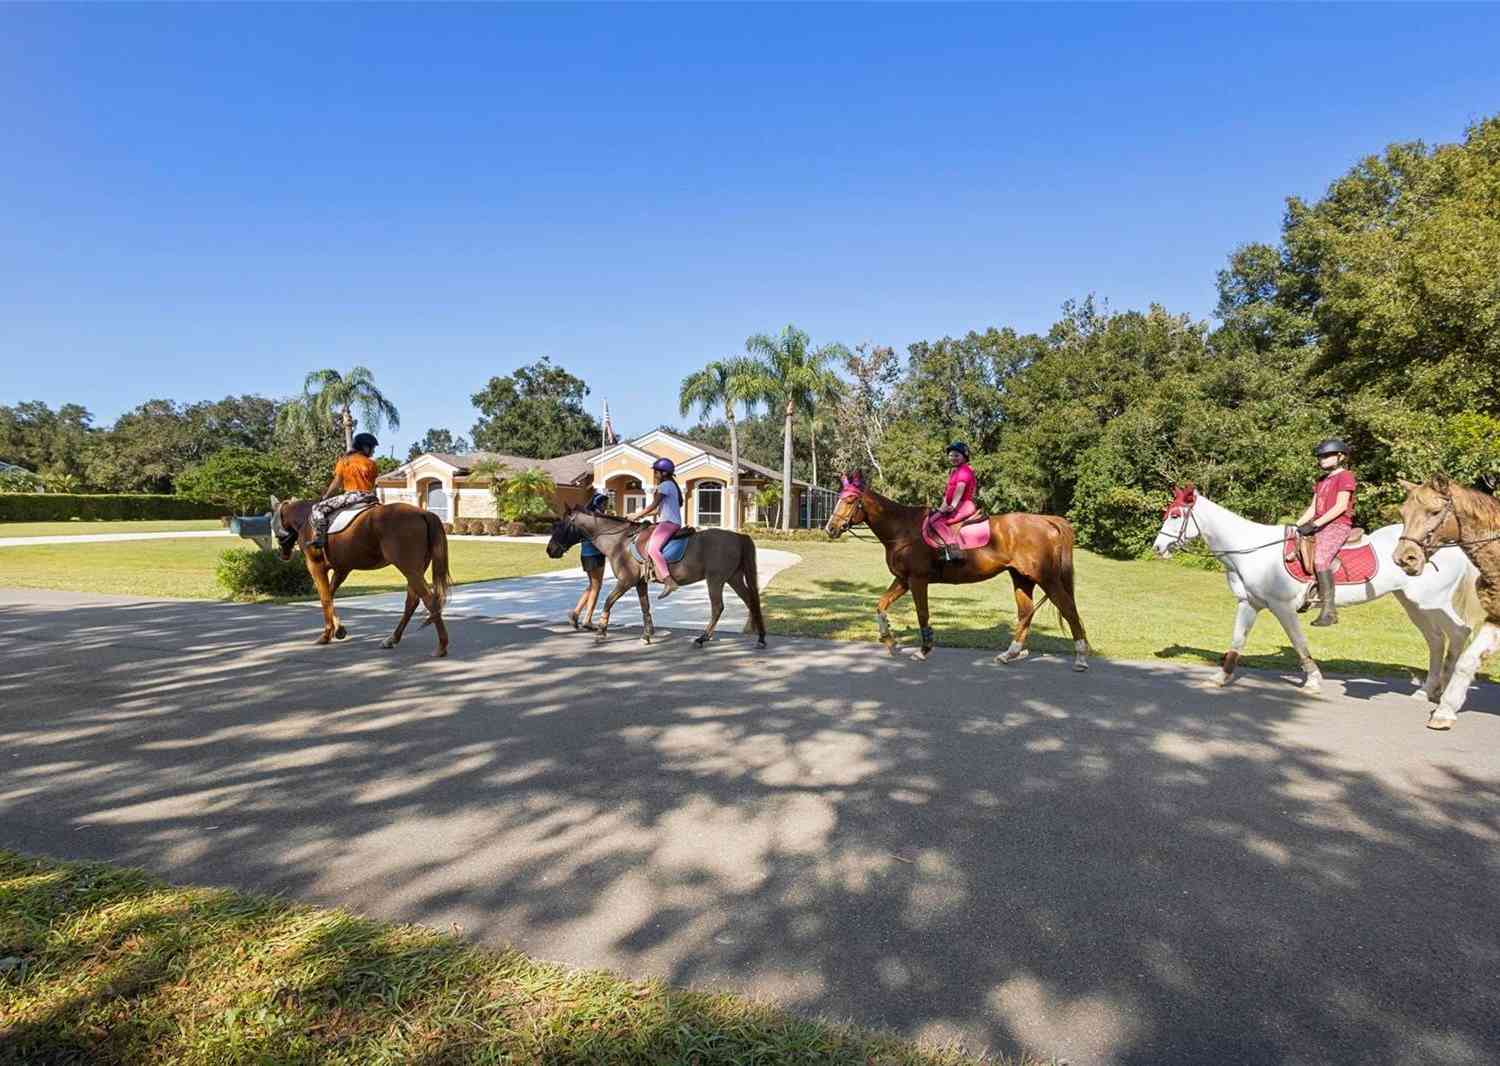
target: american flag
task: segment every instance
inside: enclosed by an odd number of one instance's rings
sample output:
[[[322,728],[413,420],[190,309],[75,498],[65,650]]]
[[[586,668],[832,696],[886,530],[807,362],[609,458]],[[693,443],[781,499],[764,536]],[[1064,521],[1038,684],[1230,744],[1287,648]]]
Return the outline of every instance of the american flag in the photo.
[[[618,438],[614,431],[609,412],[608,403],[606,399],[603,403],[603,415],[602,444],[606,447],[610,446],[618,442]]]

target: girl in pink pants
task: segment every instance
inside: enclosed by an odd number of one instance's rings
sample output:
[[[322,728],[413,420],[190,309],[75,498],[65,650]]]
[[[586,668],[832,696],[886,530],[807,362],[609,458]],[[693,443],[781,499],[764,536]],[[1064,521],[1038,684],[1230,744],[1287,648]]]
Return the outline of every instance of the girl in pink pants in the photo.
[[[675,465],[670,459],[660,458],[653,465],[656,488],[655,498],[649,507],[633,516],[638,519],[659,515],[648,542],[648,551],[664,587],[658,599],[665,599],[678,588],[670,573],[669,565],[661,552],[682,524],[682,492],[674,477]]]

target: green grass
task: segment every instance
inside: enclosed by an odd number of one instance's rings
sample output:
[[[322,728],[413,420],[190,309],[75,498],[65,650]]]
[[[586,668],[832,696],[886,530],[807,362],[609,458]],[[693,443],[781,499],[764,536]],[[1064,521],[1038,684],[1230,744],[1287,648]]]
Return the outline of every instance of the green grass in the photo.
[[[1172,561],[1117,561],[1082,550],[1076,554],[1078,606],[1093,648],[1099,655],[1125,659],[1217,663],[1231,636],[1235,604],[1221,572],[1198,570]],[[892,580],[879,545],[849,540],[776,545],[801,556],[804,562],[780,573],[764,595],[768,627],[774,633],[842,640],[877,640],[874,605]],[[1348,673],[1399,674],[1427,670],[1427,648],[1421,636],[1392,596],[1340,612],[1340,625],[1325,629],[1308,628],[1312,615],[1302,616],[1313,654],[1325,670]],[[931,619],[939,645],[997,649],[1007,646],[1015,619],[1015,603],[1010,580],[1004,576],[983,584],[931,587]],[[1270,612],[1262,612],[1246,647],[1245,666],[1298,671],[1289,641]],[[1038,613],[1030,642],[1032,649],[1071,653],[1071,642],[1049,604]],[[909,593],[892,608],[891,622],[910,644],[917,641],[915,610]],[[1500,656],[1490,662],[1489,676],[1500,679]]]
[[[789,1014],[740,997],[682,990],[539,962],[517,952],[480,950],[452,936],[224,890],[167,886],[136,871],[96,864],[64,863],[0,853],[0,1062],[237,1066],[241,1064],[439,1064],[560,1062],[654,1064],[807,1063],[894,1066],[957,1066],[984,1061],[952,1049],[926,1048],[884,1034]]]
[[[213,577],[218,557],[227,547],[241,547],[249,543],[236,537],[103,543],[74,543],[0,548],[0,587],[27,587],[141,596],[222,599],[225,595]],[[464,540],[450,542],[450,569],[458,583],[527,575],[578,566],[576,553],[557,561],[549,559],[540,544]],[[403,590],[404,582],[395,568],[351,573],[339,596]]]
[[[0,522],[0,538],[125,533],[144,533],[219,530],[223,528],[222,523],[215,519],[199,520],[184,519],[178,520],[106,521],[20,522]]]

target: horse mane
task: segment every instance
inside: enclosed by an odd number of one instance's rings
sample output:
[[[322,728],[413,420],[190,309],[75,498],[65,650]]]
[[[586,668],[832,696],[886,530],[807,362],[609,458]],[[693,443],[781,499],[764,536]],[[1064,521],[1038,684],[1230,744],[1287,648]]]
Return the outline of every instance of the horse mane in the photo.
[[[1449,492],[1455,508],[1462,518],[1485,523],[1500,532],[1500,501],[1493,496],[1480,490],[1450,483]]]

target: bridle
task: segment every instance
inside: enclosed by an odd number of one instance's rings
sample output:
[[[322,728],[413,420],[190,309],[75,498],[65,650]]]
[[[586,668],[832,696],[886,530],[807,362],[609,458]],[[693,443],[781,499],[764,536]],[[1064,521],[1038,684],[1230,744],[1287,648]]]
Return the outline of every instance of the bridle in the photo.
[[[1456,529],[1454,544],[1463,545],[1461,521],[1453,503],[1452,493],[1443,495],[1444,507],[1420,539],[1406,535],[1404,531],[1396,540],[1412,542],[1422,553],[1424,565],[1430,561],[1432,553],[1438,548],[1445,545],[1438,544],[1435,539],[1437,532],[1444,524],[1449,514],[1454,518]]]
[[[831,515],[829,522],[825,526],[825,531],[831,533],[835,538],[848,533],[853,539],[880,542],[878,537],[864,535],[855,530],[855,525],[868,525],[868,519],[863,503],[863,489],[848,488],[839,494],[839,501],[851,500],[858,509],[858,519],[852,511],[844,526],[835,533],[831,528],[833,519]]]
[[[1284,537],[1247,548],[1229,549],[1218,551],[1208,547],[1202,529],[1193,513],[1197,500],[1196,494],[1192,501],[1183,506],[1182,520],[1179,528],[1169,547],[1173,551],[1185,547],[1190,538],[1188,524],[1191,520],[1196,535],[1204,540],[1207,552],[1216,558],[1257,552],[1273,546],[1278,546],[1284,543]],[[1165,518],[1171,518],[1173,508],[1169,506]]]

